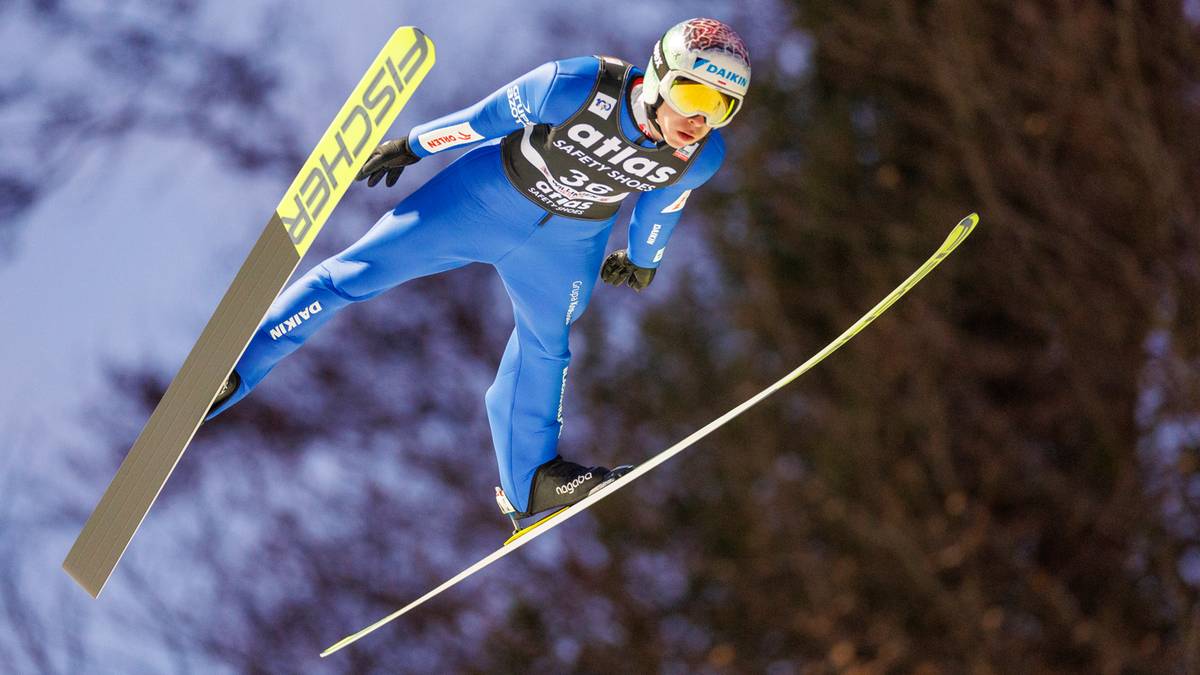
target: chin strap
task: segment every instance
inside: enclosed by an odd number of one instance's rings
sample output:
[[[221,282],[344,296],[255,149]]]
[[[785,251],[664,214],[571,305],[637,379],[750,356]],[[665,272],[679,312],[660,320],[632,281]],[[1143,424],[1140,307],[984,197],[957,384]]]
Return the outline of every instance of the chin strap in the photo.
[[[632,107],[635,122],[646,138],[651,140],[649,131],[658,136],[660,140],[655,143],[661,144],[665,142],[664,136],[655,119],[658,105],[662,104],[661,100],[653,107],[645,103],[643,95],[643,84],[640,78],[634,82],[631,92],[631,100],[636,101]]]

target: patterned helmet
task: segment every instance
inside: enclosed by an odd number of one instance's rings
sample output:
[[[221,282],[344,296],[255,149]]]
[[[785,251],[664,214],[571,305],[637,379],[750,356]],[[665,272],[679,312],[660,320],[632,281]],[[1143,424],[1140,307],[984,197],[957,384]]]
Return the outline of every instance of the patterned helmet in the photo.
[[[729,96],[734,102],[734,107],[722,125],[728,122],[740,107],[749,85],[751,70],[747,48],[738,34],[721,21],[705,18],[694,18],[675,25],[656,43],[643,82],[642,98],[653,121],[653,111],[661,100],[665,100],[674,81],[681,77],[703,83]]]

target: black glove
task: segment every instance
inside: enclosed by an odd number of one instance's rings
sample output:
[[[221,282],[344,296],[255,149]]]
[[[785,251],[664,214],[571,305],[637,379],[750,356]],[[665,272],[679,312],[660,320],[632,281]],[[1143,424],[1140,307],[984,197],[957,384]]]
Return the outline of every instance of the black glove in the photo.
[[[391,187],[395,184],[405,167],[419,161],[420,157],[414,154],[410,148],[407,137],[399,139],[386,141],[380,144],[371,154],[354,180],[368,179],[367,186],[373,187],[387,174],[386,186]]]
[[[639,292],[651,283],[656,273],[656,268],[642,268],[628,259],[627,250],[616,250],[608,256],[603,265],[600,274],[603,281],[618,287],[625,284]]]

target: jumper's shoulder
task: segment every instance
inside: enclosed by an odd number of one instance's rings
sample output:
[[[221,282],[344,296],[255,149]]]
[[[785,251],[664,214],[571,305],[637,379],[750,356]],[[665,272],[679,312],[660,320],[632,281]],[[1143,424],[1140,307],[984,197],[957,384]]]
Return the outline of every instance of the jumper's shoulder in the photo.
[[[718,129],[712,129],[700,152],[696,157],[693,165],[688,174],[694,181],[704,182],[713,176],[720,168],[725,158],[726,150],[724,138]]]
[[[572,57],[556,61],[558,77],[583,78],[590,82],[594,80],[600,69],[600,59],[595,56]]]
[[[569,58],[552,62],[555,70],[552,82],[548,89],[542,108],[542,120],[552,124],[562,123],[584,105],[593,87],[600,69],[600,60],[593,56]]]
[[[710,131],[708,142],[705,145],[699,158],[698,159],[716,163],[718,165],[723,161],[726,151],[726,145],[723,135],[719,129],[714,129]]]

